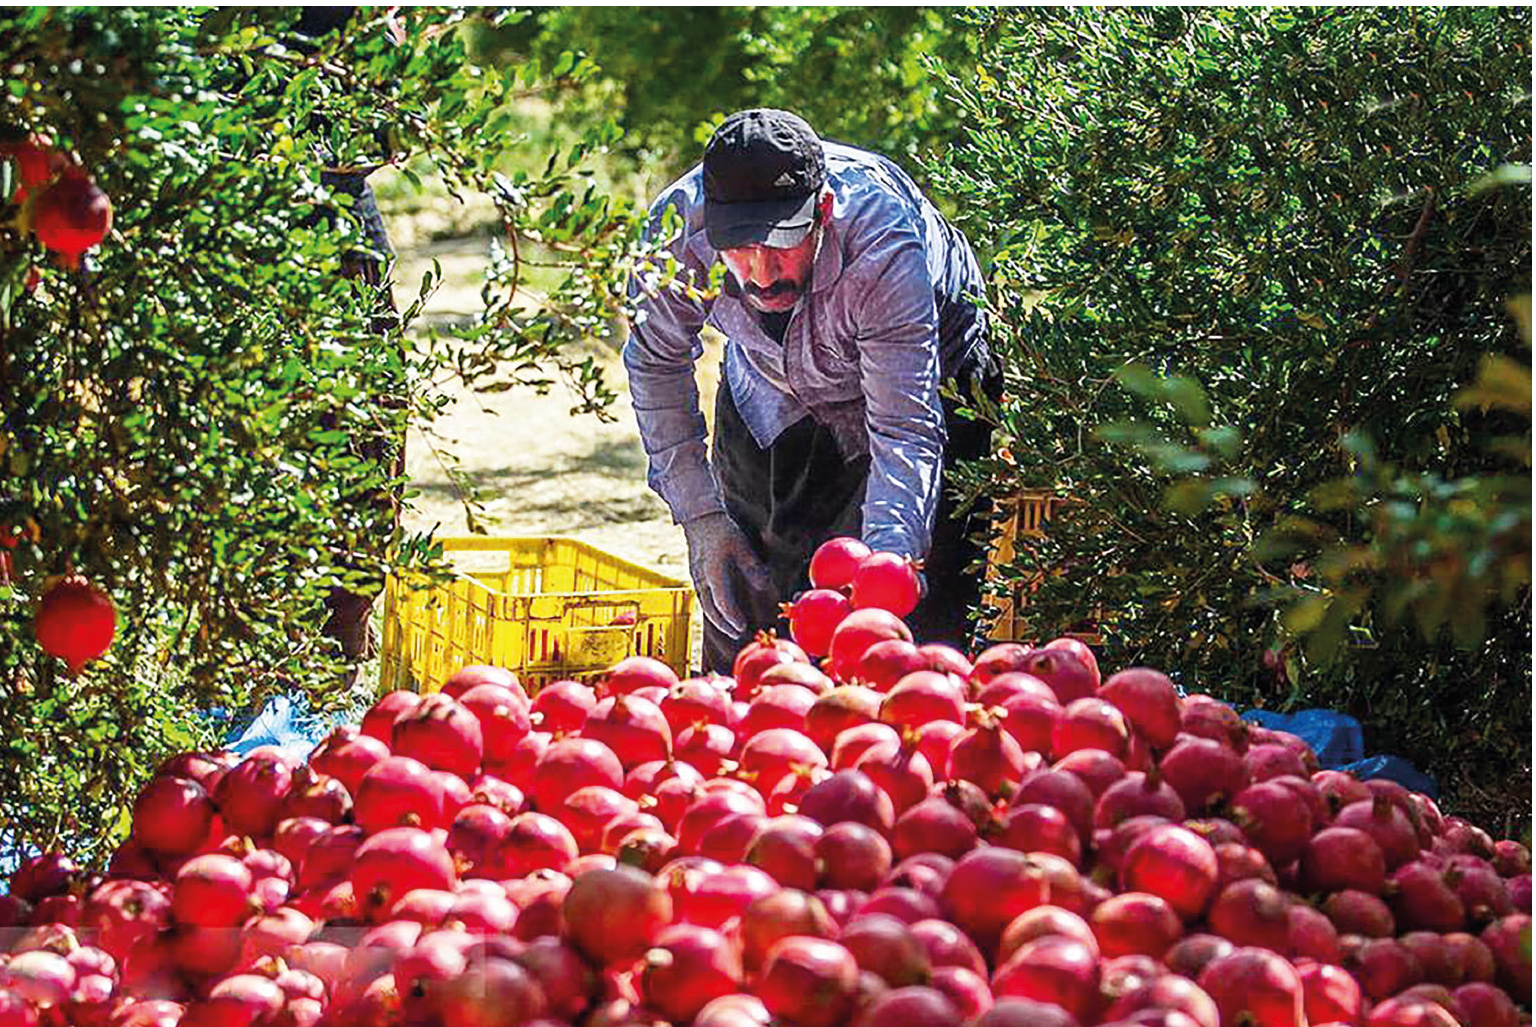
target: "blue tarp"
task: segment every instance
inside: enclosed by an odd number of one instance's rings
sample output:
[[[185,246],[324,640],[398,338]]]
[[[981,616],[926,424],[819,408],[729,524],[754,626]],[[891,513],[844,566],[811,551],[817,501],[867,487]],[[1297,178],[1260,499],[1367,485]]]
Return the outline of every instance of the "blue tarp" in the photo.
[[[1311,709],[1288,715],[1252,709],[1241,714],[1244,719],[1269,729],[1288,732],[1301,738],[1311,746],[1323,768],[1345,771],[1363,780],[1377,778],[1392,780],[1411,790],[1439,800],[1438,786],[1433,778],[1421,772],[1408,761],[1395,755],[1365,756],[1362,728],[1358,720],[1346,714],[1324,709]]]
[[[302,696],[297,698],[278,694],[269,699],[249,721],[236,724],[225,739],[224,748],[243,756],[260,746],[276,746],[301,763],[314,747],[345,716],[319,717],[310,712]]]

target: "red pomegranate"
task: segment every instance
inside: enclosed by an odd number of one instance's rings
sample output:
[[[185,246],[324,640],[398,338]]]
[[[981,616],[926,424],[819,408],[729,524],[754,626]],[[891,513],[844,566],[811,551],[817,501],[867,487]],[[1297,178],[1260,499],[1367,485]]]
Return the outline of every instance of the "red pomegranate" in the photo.
[[[1400,806],[1384,795],[1376,795],[1371,800],[1352,803],[1339,811],[1331,826],[1358,828],[1375,838],[1385,857],[1386,867],[1389,873],[1415,857],[1420,849],[1417,833],[1407,815]]]
[[[833,676],[843,681],[854,681],[860,662],[868,649],[880,642],[896,638],[911,643],[911,632],[903,621],[889,611],[876,607],[870,607],[853,611],[843,619],[834,632],[829,649],[828,659]]]
[[[431,833],[412,827],[394,827],[382,831],[365,841],[357,850],[351,873],[351,881],[359,906],[366,916],[379,923],[400,897],[415,888],[453,889],[458,879],[453,858],[441,841]]]
[[[863,1006],[852,1022],[852,1027],[883,1027],[890,1024],[902,1024],[908,1027],[961,1027],[966,1021],[959,1007],[946,993],[935,986],[913,985],[893,989],[879,995]]]
[[[231,928],[243,922],[256,911],[252,893],[254,880],[250,870],[242,861],[230,855],[212,853],[198,856],[186,863],[176,875],[172,911],[177,923],[216,928]]]
[[[841,592],[817,588],[803,593],[792,603],[784,604],[782,609],[789,622],[791,637],[812,657],[824,657],[829,650],[832,634],[852,608],[848,600]]]
[[[1111,827],[1134,816],[1156,815],[1175,821],[1183,819],[1186,813],[1182,799],[1155,771],[1148,773],[1133,771],[1106,789],[1094,805],[1093,822],[1095,827]]]
[[[850,601],[853,609],[877,608],[886,610],[899,617],[904,617],[915,609],[921,595],[921,585],[917,565],[908,557],[886,552],[875,552],[861,561],[851,582]]]
[[[371,833],[397,826],[417,826],[430,828],[444,826],[450,818],[445,817],[440,783],[426,765],[408,756],[388,756],[372,766],[362,774],[354,798],[353,816],[358,824]]]
[[[881,702],[881,694],[873,689],[860,685],[840,685],[817,697],[804,717],[804,731],[824,752],[831,753],[840,734],[847,729],[877,721]]]
[[[658,704],[674,737],[690,726],[701,721],[728,727],[731,698],[728,679],[717,677],[705,678],[689,678],[670,689],[667,696]]]
[[[1295,960],[1309,958],[1317,961],[1335,964],[1342,958],[1338,932],[1326,915],[1315,908],[1302,902],[1292,902],[1287,911],[1288,921],[1288,954]]]
[[[1382,892],[1386,880],[1385,859],[1374,838],[1364,831],[1347,827],[1328,827],[1312,836],[1301,858],[1301,881],[1312,891],[1329,892],[1352,889],[1378,895]]]
[[[649,1007],[676,1023],[690,1023],[710,1001],[736,992],[742,982],[743,970],[738,947],[719,932],[690,924],[679,924],[664,928],[656,936],[654,944],[644,955],[639,976],[640,991]]]
[[[768,952],[755,991],[769,1012],[798,1027],[839,1027],[853,1010],[860,969],[852,953],[836,942],[818,938],[791,936],[780,941]]]
[[[1123,888],[1159,895],[1185,920],[1192,920],[1200,916],[1215,893],[1219,870],[1216,852],[1203,838],[1182,826],[1167,824],[1152,827],[1132,843],[1121,862],[1120,877]]]
[[[1249,724],[1243,720],[1232,707],[1208,696],[1191,695],[1185,697],[1181,718],[1181,727],[1184,732],[1215,740],[1241,754],[1247,749]]]
[[[67,167],[31,201],[31,223],[33,232],[44,246],[60,255],[65,267],[78,268],[81,255],[99,244],[111,229],[113,213],[110,199],[84,170],[77,167]]]
[[[9,157],[15,161],[19,183],[12,199],[13,203],[19,206],[24,203],[29,193],[48,183],[51,178],[68,166],[68,157],[52,149],[51,141],[47,137],[34,133],[18,141],[0,144],[0,157]]]
[[[1079,651],[1064,648],[1032,650],[1024,656],[1018,669],[1043,680],[1055,691],[1059,702],[1065,705],[1079,699],[1093,697],[1100,684],[1097,666],[1091,666]]]
[[[1421,981],[1422,969],[1411,953],[1393,938],[1371,938],[1346,950],[1342,965],[1351,972],[1359,983],[1365,996],[1374,1002],[1379,1002]]]
[[[561,907],[562,934],[568,942],[600,966],[629,963],[643,955],[656,941],[661,931],[672,920],[673,904],[667,889],[649,874],[631,866],[617,866],[611,869],[591,871],[574,879]]]
[[[1039,803],[1023,803],[1013,807],[1002,817],[1000,831],[988,837],[992,843],[1025,852],[1042,851],[1062,857],[1076,866],[1081,864],[1083,844],[1076,827],[1055,807]]]
[[[1529,1005],[1532,996],[1531,957],[1532,935],[1532,920],[1529,915],[1513,914],[1494,921],[1483,930],[1480,939],[1492,953],[1497,967],[1497,980],[1512,997]]]
[[[1052,732],[1051,753],[1058,760],[1073,752],[1088,749],[1102,750],[1118,758],[1126,756],[1129,746],[1131,728],[1126,717],[1116,706],[1095,696],[1068,701],[1057,718]]]
[[[1463,1009],[1468,1027],[1516,1027],[1519,1021],[1519,1012],[1514,1003],[1504,991],[1486,982],[1469,982],[1454,989],[1453,996]]]
[[[1159,959],[1184,934],[1180,917],[1168,903],[1158,896],[1143,892],[1127,891],[1100,902],[1092,911],[1089,921],[1097,939],[1101,956],[1106,959],[1137,954]]]
[[[512,688],[490,683],[482,683],[466,689],[458,694],[457,701],[477,718],[481,732],[483,761],[487,768],[502,770],[510,763],[518,744],[531,730],[531,704],[520,688]]]
[[[793,888],[782,888],[775,892],[755,898],[741,914],[740,929],[743,962],[746,969],[755,972],[762,964],[768,951],[781,939],[796,935],[833,939],[838,929],[824,903],[815,895]]]
[[[1263,853],[1273,866],[1281,867],[1296,859],[1304,852],[1314,827],[1312,811],[1305,799],[1276,780],[1254,783],[1233,797],[1227,816],[1242,829],[1252,845]]]
[[[835,537],[821,544],[814,552],[809,563],[808,574],[812,585],[817,589],[840,590],[850,587],[860,564],[872,554],[872,550],[861,540],[849,537]]]
[[[566,797],[583,786],[599,785],[617,790],[623,787],[624,771],[621,761],[609,747],[596,739],[581,737],[567,737],[552,743],[539,758],[525,790],[534,807],[542,812],[554,813],[560,809]]]
[[[38,642],[45,652],[64,660],[72,675],[78,675],[86,663],[99,658],[110,646],[115,633],[116,619],[115,607],[106,593],[79,574],[70,574],[58,580],[44,592],[34,616],[34,631]]]
[[[519,694],[526,700],[527,696],[514,672],[494,665],[470,664],[462,667],[446,680],[441,689],[442,693],[459,700],[464,693],[478,686],[488,684],[507,689]]]
[[[889,638],[870,645],[858,661],[852,679],[878,692],[888,692],[896,683],[907,675],[919,670],[931,670],[930,661],[914,642],[900,638]]]
[[[1078,912],[1086,908],[1084,885],[1075,868],[1066,860],[1044,852],[1022,853],[998,847],[974,849],[959,859],[943,885],[942,900],[950,920],[963,929],[984,951],[997,943],[1003,931],[1018,914],[1039,905],[1050,903]]]
[[[1229,800],[1249,784],[1247,769],[1239,755],[1231,749],[1214,740],[1196,735],[1185,734],[1181,736],[1163,756],[1158,765],[1163,778],[1180,796],[1189,812],[1198,813]]]
[[[889,834],[896,817],[891,799],[864,772],[854,769],[836,771],[832,776],[812,786],[803,796],[798,812],[828,827],[847,821],[862,823],[884,834]]]
[[[778,664],[797,662],[809,662],[809,658],[803,649],[792,640],[779,638],[772,631],[760,632],[754,641],[742,648],[733,662],[732,677],[735,683],[734,692],[736,701],[748,701],[754,697],[760,685],[761,675]]]
[[[359,726],[360,734],[375,738],[387,745],[390,741],[394,723],[399,717],[412,710],[421,702],[422,696],[414,692],[405,690],[394,690],[384,695],[365,713]]]
[[[627,694],[646,687],[660,687],[665,691],[680,683],[676,673],[666,664],[651,657],[637,655],[623,659],[608,670],[604,685],[608,695]]]
[[[587,715],[597,703],[597,696],[591,687],[581,682],[570,680],[551,682],[534,696],[530,704],[530,714],[533,723],[540,731],[557,735],[578,731],[584,722]]]
[[[466,779],[472,778],[480,765],[483,754],[483,735],[479,718],[455,699],[438,693],[424,697],[416,708],[400,716],[393,724],[390,745],[394,755],[413,758],[433,769],[447,771]]]
[[[1172,682],[1165,674],[1149,668],[1136,667],[1117,672],[1102,684],[1098,691],[1099,697],[1115,705],[1154,748],[1161,750],[1172,745],[1181,728],[1182,703]]]
[[[581,736],[602,742],[616,755],[624,768],[629,769],[644,763],[669,758],[673,736],[665,715],[659,707],[647,700],[634,695],[618,693],[600,701],[589,714],[581,730]]]
[[[1223,1027],[1252,1024],[1256,1027],[1305,1027],[1303,986],[1295,969],[1282,956],[1263,948],[1244,947],[1208,963],[1196,982],[1211,996],[1220,1011]]]
[[[147,848],[158,855],[173,856],[185,855],[200,849],[207,841],[215,813],[213,805],[203,787],[194,781],[178,777],[155,777],[139,794],[133,809],[133,835]]]
[[[1045,936],[1027,943],[996,971],[992,979],[993,992],[999,999],[1009,997],[1056,1004],[1066,1010],[1080,1023],[1094,1023],[1101,999],[1099,987],[1100,966],[1095,951],[1080,941],[1061,936]]]
[[[1290,931],[1288,908],[1291,900],[1285,893],[1258,878],[1249,878],[1230,883],[1216,895],[1207,914],[1207,920],[1212,930],[1239,945],[1257,946],[1279,952],[1287,951]]]

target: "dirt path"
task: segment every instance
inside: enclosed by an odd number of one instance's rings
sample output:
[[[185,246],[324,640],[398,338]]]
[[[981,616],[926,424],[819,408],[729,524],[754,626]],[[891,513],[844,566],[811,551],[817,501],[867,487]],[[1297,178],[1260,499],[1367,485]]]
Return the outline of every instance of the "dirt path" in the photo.
[[[589,415],[571,415],[572,393],[559,383],[544,397],[523,389],[488,395],[462,391],[436,425],[436,445],[457,456],[462,471],[484,491],[483,525],[491,535],[560,535],[572,537],[675,577],[687,579],[686,547],[663,502],[645,485],[646,464],[618,353],[595,344],[594,352],[619,398],[611,409],[616,419],[606,424]],[[423,320],[440,323],[473,316],[480,308],[479,291],[488,248],[483,236],[402,246],[396,276],[397,283],[419,283],[435,258],[442,267],[445,282],[426,307]],[[434,530],[438,537],[468,534],[464,503],[427,437],[413,429],[407,444],[407,472],[418,494],[404,515],[407,531]],[[699,367],[706,411],[711,409],[720,352],[711,345]],[[407,286],[397,285],[397,297],[405,298]]]

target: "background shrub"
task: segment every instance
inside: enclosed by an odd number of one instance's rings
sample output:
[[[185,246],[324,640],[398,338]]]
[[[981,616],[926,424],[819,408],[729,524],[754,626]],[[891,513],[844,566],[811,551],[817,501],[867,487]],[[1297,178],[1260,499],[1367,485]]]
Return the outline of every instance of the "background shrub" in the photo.
[[[981,51],[975,77],[949,76],[968,139],[933,171],[973,230],[994,244],[992,270],[1010,384],[998,456],[971,469],[963,485],[1005,497],[1026,486],[1050,488],[1075,501],[1010,571],[1018,580],[1041,576],[1028,610],[1043,637],[1102,610],[1107,663],[1175,667],[1183,686],[1247,706],[1340,708],[1365,720],[1370,750],[1407,755],[1445,784],[1451,805],[1501,827],[1530,816],[1529,356],[1508,302],[1529,290],[1530,12],[1516,9],[1208,9],[994,10],[966,14]],[[1477,381],[1482,398],[1456,405],[1458,392]]]

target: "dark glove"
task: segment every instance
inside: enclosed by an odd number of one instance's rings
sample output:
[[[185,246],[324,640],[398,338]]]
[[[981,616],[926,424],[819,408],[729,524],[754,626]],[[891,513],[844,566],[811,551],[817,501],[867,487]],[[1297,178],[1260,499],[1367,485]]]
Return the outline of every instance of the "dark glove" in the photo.
[[[690,571],[705,619],[719,631],[738,638],[750,627],[751,611],[773,606],[775,591],[769,572],[739,527],[723,512],[715,512],[685,523],[683,528],[688,549]]]

